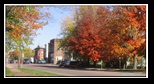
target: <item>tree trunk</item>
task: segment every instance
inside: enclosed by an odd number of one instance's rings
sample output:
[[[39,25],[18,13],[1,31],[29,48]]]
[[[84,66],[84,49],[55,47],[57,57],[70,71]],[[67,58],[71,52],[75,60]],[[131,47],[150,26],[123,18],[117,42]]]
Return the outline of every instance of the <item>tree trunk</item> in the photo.
[[[21,50],[21,54],[18,59],[18,68],[21,68],[23,63],[24,52],[22,51]]]
[[[103,61],[101,59],[101,68],[102,70],[102,65]]]
[[[22,64],[23,64],[24,58],[24,52],[22,52],[21,63]]]
[[[87,62],[88,61],[87,67],[88,66],[89,68],[90,62],[90,58],[88,58]]]
[[[21,54],[18,58],[18,68],[20,68],[20,60]]]
[[[8,59],[8,55],[5,55],[5,63],[7,67]]]
[[[134,64],[133,69],[137,69],[137,53],[134,57]]]
[[[71,56],[72,60],[74,59],[73,56],[73,52],[71,52]]]
[[[96,67],[96,61],[94,61],[94,67]]]
[[[122,61],[122,66],[124,70],[126,67],[126,63],[127,59],[124,57]]]

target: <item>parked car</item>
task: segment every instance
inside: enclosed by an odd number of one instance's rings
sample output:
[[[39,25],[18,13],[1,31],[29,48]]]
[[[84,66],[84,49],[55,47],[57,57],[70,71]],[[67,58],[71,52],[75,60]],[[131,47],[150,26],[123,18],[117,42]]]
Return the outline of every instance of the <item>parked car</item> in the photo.
[[[23,64],[30,64],[30,60],[28,59],[24,59]]]
[[[66,65],[66,61],[62,61],[59,63],[59,67],[64,67]]]
[[[70,66],[70,62],[72,61],[68,60],[68,62],[67,60],[64,66],[65,67],[69,67]]]
[[[67,60],[69,61],[62,61],[59,63],[59,67],[67,67],[76,68],[85,67],[87,64],[87,62],[79,61],[73,61]]]
[[[39,60],[38,63],[43,64],[47,63],[46,62],[45,60]]]
[[[11,64],[15,62],[13,60],[9,60],[10,65]]]
[[[65,61],[61,61],[59,64],[59,67],[68,67],[69,66],[71,61],[69,60]]]
[[[75,68],[79,66],[80,64],[81,66],[81,62],[79,61],[70,61],[69,67]]]

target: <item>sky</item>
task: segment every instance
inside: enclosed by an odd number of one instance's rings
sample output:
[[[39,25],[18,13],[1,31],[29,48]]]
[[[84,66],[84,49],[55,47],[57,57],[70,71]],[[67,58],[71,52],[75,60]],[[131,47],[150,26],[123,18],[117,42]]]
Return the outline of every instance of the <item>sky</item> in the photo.
[[[55,38],[60,38],[63,36],[59,36],[59,35],[61,31],[61,24],[60,24],[65,17],[70,16],[71,16],[72,12],[71,14],[71,9],[65,9],[61,7],[61,8],[52,7],[50,8],[49,9],[50,14],[51,12],[51,18],[48,20],[48,24],[41,29],[37,30],[36,33],[39,34],[32,39],[34,39],[33,41],[33,45],[30,45],[31,50],[32,49],[35,49],[38,45],[44,48],[46,46],[44,45],[50,42],[50,40],[51,40]]]

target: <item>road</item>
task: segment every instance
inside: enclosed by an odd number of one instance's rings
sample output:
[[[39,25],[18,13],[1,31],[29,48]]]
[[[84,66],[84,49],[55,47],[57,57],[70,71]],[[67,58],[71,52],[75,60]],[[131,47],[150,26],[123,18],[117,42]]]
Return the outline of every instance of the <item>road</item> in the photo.
[[[36,70],[40,70],[42,71],[54,73],[64,75],[67,77],[127,77],[125,76],[130,77],[141,77],[145,78],[146,76],[147,75],[143,72],[132,72],[116,71],[107,71],[103,70],[105,71],[101,70],[103,71],[98,71],[83,69],[75,69],[61,68],[57,66],[59,65],[45,64],[23,64],[22,66],[23,68],[27,68]],[[17,67],[17,64],[13,64],[11,65]]]

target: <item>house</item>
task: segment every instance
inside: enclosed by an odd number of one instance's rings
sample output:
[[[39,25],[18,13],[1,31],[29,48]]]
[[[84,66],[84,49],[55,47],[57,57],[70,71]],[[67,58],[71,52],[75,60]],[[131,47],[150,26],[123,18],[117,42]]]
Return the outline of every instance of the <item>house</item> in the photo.
[[[37,63],[39,59],[40,60],[44,59],[44,50],[46,50],[42,47],[39,46],[39,44],[37,48],[35,48],[34,63]]]

